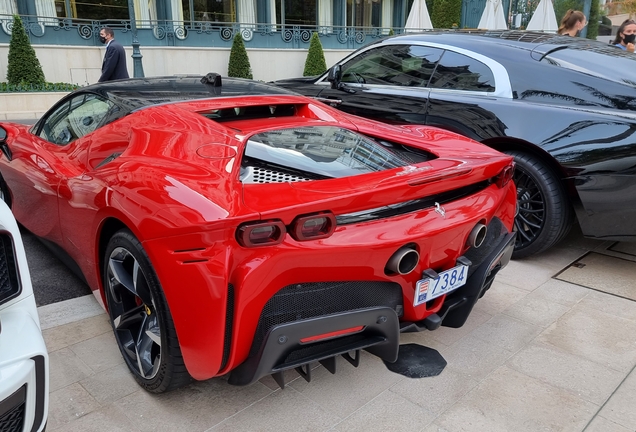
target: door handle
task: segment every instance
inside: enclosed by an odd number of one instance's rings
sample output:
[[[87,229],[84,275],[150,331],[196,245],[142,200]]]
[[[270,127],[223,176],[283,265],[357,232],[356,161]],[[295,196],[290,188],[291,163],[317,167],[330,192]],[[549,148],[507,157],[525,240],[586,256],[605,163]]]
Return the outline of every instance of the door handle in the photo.
[[[325,98],[319,97],[315,97],[314,99],[332,106],[335,107],[336,107],[342,104],[342,100],[340,99]]]

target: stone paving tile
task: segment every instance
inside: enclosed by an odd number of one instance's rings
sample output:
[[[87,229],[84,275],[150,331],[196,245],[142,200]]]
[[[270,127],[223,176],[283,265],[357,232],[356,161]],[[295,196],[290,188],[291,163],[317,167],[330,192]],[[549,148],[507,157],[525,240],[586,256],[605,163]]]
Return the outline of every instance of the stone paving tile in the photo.
[[[515,352],[531,341],[542,331],[542,327],[530,324],[516,319],[503,314],[501,314],[494,317],[474,330],[470,335],[483,341],[486,341],[501,347],[508,351]]]
[[[632,432],[636,429],[629,429],[622,426],[616,423],[601,416],[596,416],[591,422],[584,430],[586,432]]]
[[[480,381],[490,374],[512,356],[513,352],[507,350],[500,345],[473,337],[469,334],[453,345],[444,351],[443,355],[448,364],[447,368],[452,369],[468,376],[475,380]]]
[[[139,386],[130,372],[125,363],[122,362],[108,369],[84,379],[79,382],[100,404],[108,404],[122,398],[139,390]]]
[[[57,429],[62,430],[66,430],[68,424],[100,408],[100,404],[77,382],[66,387],[50,393],[49,408],[49,415],[48,419],[47,430],[53,431]]]
[[[492,316],[500,313],[511,305],[519,301],[528,295],[528,291],[505,283],[501,282],[496,278],[492,286],[476,304],[473,310],[478,310]]]
[[[58,390],[94,374],[93,370],[87,365],[69,348],[64,348],[53,352],[49,352],[50,368],[50,382],[49,387],[51,392]]]
[[[598,364],[584,358],[567,353],[553,346],[537,343],[533,343],[521,350],[507,362],[507,366],[517,371],[558,388],[568,391],[574,395],[600,406],[605,403],[624,378],[624,374],[614,370],[602,367]]]
[[[606,367],[626,373],[630,371],[636,363],[636,344],[633,337],[636,333],[636,321],[632,321],[582,305],[578,304],[546,330],[538,337],[537,341],[555,346],[567,352],[584,357]]]
[[[128,419],[123,411],[117,407],[112,405],[106,405],[78,418],[71,422],[66,424],[61,428],[56,430],[62,432],[139,432],[140,430]]]
[[[117,346],[117,343],[112,332],[108,332],[79,343],[70,346],[70,349],[87,365],[95,372],[106,370],[116,365],[124,363],[124,360]]]
[[[599,414],[603,417],[620,425],[632,431],[636,431],[636,368],[635,368],[619,387],[602,409]]]
[[[221,379],[212,379],[204,382],[198,382],[166,394],[157,395],[151,394],[140,388],[138,391],[116,401],[112,404],[125,413],[128,419],[143,432],[174,432],[178,431],[197,432],[202,432],[223,421],[272,393],[270,389],[258,382],[246,387],[231,386]]]
[[[404,379],[395,384],[390,390],[412,403],[417,405],[436,415],[438,415],[446,410],[479,384],[477,380],[452,368],[446,367],[439,376],[416,379]]]
[[[501,283],[522,289],[526,291],[532,291],[551,279],[559,270],[559,269],[540,266],[528,260],[513,260],[503,269],[499,272],[495,280]]]
[[[435,416],[424,408],[387,389],[371,401],[356,411],[347,418],[333,427],[330,431],[345,432],[383,432],[387,431],[396,432],[410,432],[427,426]]]
[[[257,431],[293,432],[298,431],[325,431],[342,420],[330,410],[323,408],[317,403],[297,392],[292,387],[288,387],[284,390],[278,390],[241,411],[219,424],[209,429],[210,432]]]
[[[435,424],[449,431],[527,432],[546,431],[581,431],[592,418],[598,409],[597,405],[583,400],[569,393],[503,366],[435,420]]]
[[[110,325],[106,314],[100,314],[100,315],[63,325],[47,329],[42,332],[48,351],[52,352],[106,333],[112,333],[112,329]]]

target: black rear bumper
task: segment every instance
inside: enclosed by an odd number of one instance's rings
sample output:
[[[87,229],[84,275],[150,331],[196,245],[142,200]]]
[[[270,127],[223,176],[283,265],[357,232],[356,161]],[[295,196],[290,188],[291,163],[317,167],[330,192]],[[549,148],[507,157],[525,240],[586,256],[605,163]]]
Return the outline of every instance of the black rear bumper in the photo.
[[[284,387],[282,372],[289,369],[297,369],[302,376],[308,374],[309,370],[303,371],[301,367],[313,362],[322,362],[330,371],[335,372],[335,362],[325,362],[341,354],[352,363],[358,362],[347,354],[355,350],[357,359],[359,355],[358,350],[364,349],[386,361],[393,362],[397,359],[399,344],[399,322],[396,312],[388,307],[376,307],[319,317],[277,325],[270,330],[262,343],[257,355],[251,357],[231,372],[228,382],[233,385],[245,385],[253,383],[264,376],[272,374],[279,384]],[[363,327],[360,331],[333,338],[327,338],[312,342],[303,343],[302,339],[313,337],[356,327]]]

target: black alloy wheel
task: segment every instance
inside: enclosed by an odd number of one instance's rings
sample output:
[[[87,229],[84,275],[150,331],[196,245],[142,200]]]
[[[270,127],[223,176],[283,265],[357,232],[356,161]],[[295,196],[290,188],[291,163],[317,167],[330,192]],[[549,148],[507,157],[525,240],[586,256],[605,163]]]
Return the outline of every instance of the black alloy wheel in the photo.
[[[510,151],[506,154],[514,156],[516,165],[513,179],[517,189],[518,211],[514,225],[517,233],[513,258],[523,258],[546,250],[561,240],[569,231],[573,215],[568,200],[558,179],[548,167],[539,159],[529,153]]]
[[[111,238],[106,249],[104,264],[104,286],[109,313],[116,340],[125,362],[139,384],[148,391],[158,393],[174,389],[188,383],[191,379],[184,365],[173,322],[157,277],[148,257],[140,243],[129,230],[120,230]]]

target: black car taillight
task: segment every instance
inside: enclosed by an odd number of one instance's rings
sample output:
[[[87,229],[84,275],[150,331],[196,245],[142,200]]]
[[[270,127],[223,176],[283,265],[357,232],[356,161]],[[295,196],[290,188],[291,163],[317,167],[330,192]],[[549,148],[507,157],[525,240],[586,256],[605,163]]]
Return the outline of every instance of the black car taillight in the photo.
[[[500,189],[507,185],[510,180],[512,180],[514,174],[515,164],[513,161],[511,164],[507,166],[495,177],[494,182]]]
[[[299,241],[314,240],[326,238],[332,235],[336,227],[336,217],[330,212],[323,212],[315,214],[299,216],[295,219],[290,226],[290,234],[295,240]]]
[[[270,246],[280,244],[283,240],[286,233],[286,228],[282,221],[278,220],[272,220],[268,221],[252,222],[240,225],[236,233],[237,240],[241,246],[247,247]]]

